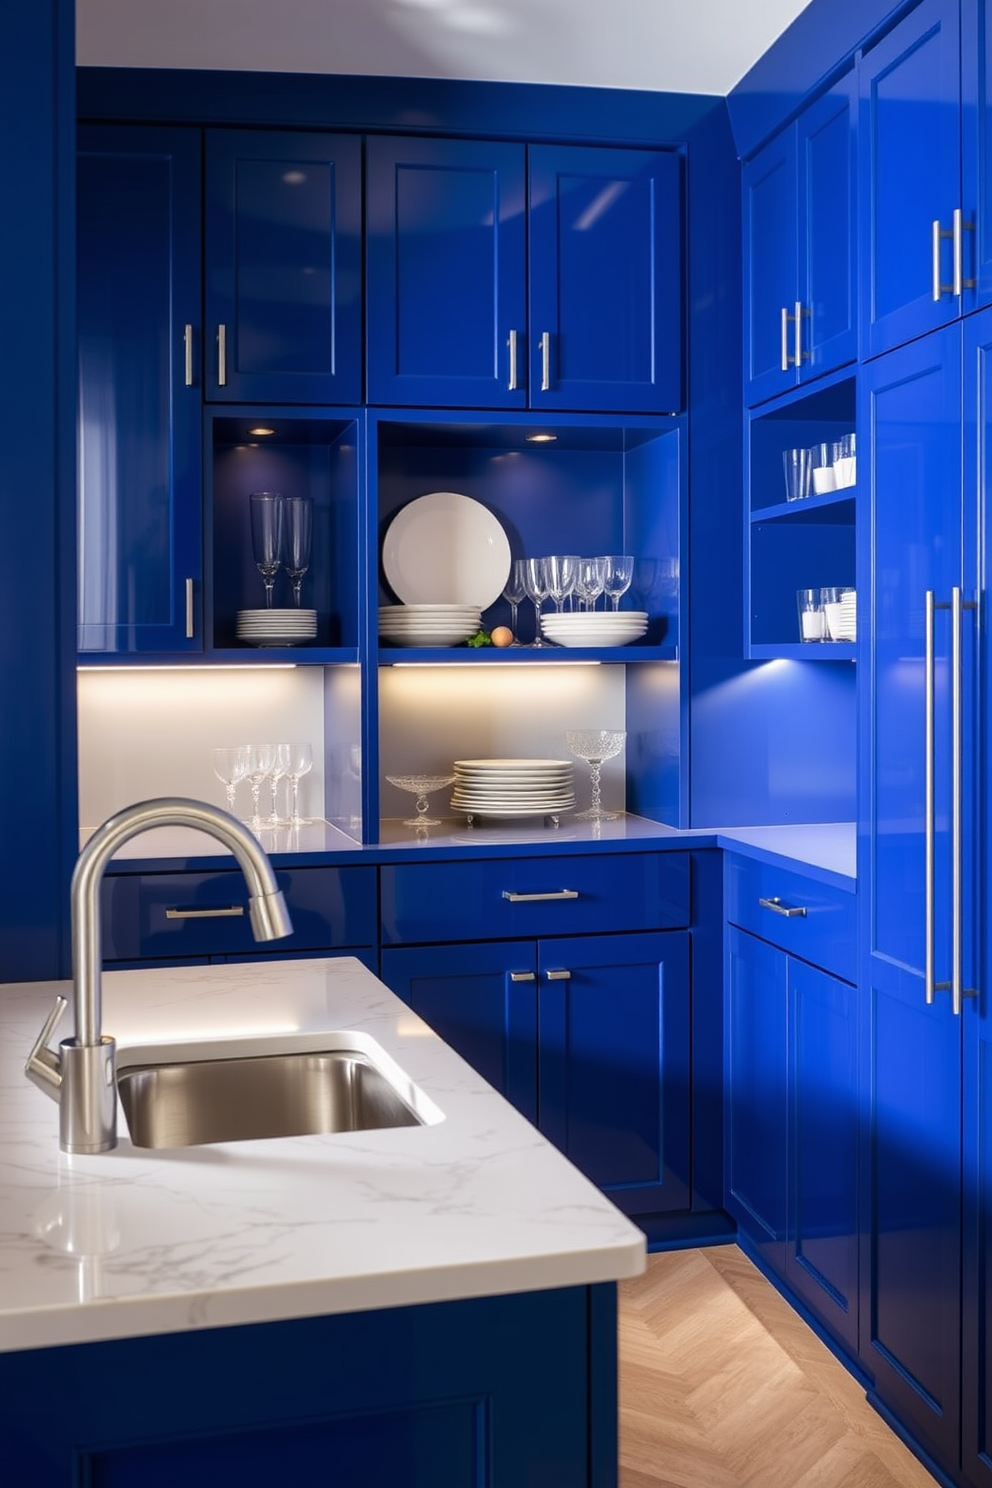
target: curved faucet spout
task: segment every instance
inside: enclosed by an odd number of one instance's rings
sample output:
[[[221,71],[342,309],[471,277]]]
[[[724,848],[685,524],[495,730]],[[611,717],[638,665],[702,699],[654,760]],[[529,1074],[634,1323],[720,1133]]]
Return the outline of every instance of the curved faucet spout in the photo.
[[[60,1104],[60,1146],[67,1152],[101,1152],[116,1146],[116,1083],[113,1039],[102,1034],[102,950],[100,887],[108,862],[124,843],[143,832],[159,826],[183,826],[206,832],[234,855],[248,884],[250,919],[255,940],[277,939],[293,932],[290,917],[267,855],[250,831],[232,815],[203,802],[179,797],[164,797],[134,804],[105,821],[87,842],[76,863],[71,888],[75,1037],[62,1042],[58,1055],[45,1046],[61,1008],[49,1020],[28,1059],[25,1073]]]

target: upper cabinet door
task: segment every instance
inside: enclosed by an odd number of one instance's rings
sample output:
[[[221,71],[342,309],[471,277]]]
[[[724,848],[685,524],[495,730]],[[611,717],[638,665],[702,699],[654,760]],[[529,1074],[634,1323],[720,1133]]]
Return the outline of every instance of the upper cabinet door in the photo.
[[[964,221],[974,227],[964,233],[964,274],[977,280],[975,291],[978,303],[984,306],[992,303],[992,0],[965,0],[961,8],[963,196]]]
[[[525,147],[509,143],[384,137],[367,141],[368,401],[372,404],[523,409],[527,404]]]
[[[530,148],[530,401],[532,408],[671,413],[681,409],[682,276],[680,159],[675,153],[603,148],[536,146]]]
[[[746,369],[749,403],[754,405],[795,385],[797,378],[796,341],[796,313],[801,313],[798,268],[798,184],[795,126],[788,128],[745,165],[743,176],[743,212]]]
[[[200,337],[200,132],[117,126],[80,129],[78,141],[77,321],[78,331],[78,606],[80,651],[104,653],[199,650],[201,646],[200,391],[193,353]]]
[[[206,156],[205,387],[208,400],[355,403],[361,399],[361,146],[358,137],[231,130],[208,133]]]
[[[960,56],[957,0],[925,0],[864,57],[861,68],[860,161],[861,165],[863,352],[872,356],[952,320],[974,304],[974,291],[966,286],[968,260],[973,258],[973,219],[965,215],[961,189]]]
[[[797,152],[800,199],[799,222],[800,310],[798,374],[801,380],[855,361],[858,349],[857,290],[857,182],[855,135],[857,85],[853,70],[806,110],[797,121]]]

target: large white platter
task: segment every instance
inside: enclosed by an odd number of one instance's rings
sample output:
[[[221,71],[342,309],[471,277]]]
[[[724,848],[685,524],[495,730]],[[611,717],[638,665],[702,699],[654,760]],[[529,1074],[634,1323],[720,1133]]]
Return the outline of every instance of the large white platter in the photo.
[[[500,597],[510,571],[511,556],[508,538],[496,516],[474,499],[452,492],[438,492],[419,497],[400,510],[387,529],[383,541],[382,559],[385,576],[395,595],[406,604],[470,604],[485,609]]]

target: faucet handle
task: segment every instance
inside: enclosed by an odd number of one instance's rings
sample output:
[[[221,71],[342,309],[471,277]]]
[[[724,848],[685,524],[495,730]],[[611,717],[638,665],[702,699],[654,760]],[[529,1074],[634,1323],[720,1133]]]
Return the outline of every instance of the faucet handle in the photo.
[[[29,1054],[25,1066],[25,1073],[30,1080],[54,1099],[58,1101],[62,1078],[61,1056],[47,1046],[52,1034],[62,1017],[68,1004],[64,996],[58,994],[55,1004]]]

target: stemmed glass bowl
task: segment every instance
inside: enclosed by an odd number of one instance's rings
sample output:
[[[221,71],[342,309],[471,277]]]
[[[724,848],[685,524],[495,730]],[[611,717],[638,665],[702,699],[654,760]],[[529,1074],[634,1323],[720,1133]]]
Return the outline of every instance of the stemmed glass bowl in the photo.
[[[405,826],[423,827],[441,825],[440,820],[429,816],[429,795],[453,783],[455,775],[431,776],[423,775],[389,776],[385,777],[389,783],[416,796],[416,815],[402,820]]]
[[[567,747],[572,754],[591,766],[591,807],[585,811],[576,813],[574,818],[597,821],[618,819],[621,813],[604,811],[601,802],[601,767],[604,762],[617,756],[623,748],[626,737],[625,731],[600,730],[567,730],[566,735]]]

